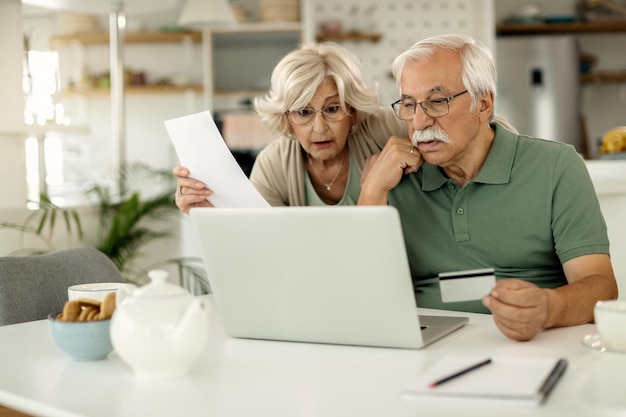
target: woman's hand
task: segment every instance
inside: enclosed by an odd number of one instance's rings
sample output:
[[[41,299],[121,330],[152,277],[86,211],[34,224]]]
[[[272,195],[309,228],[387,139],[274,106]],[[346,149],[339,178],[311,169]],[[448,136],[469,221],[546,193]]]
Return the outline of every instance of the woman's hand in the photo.
[[[206,198],[214,193],[201,182],[189,177],[188,178],[189,172],[185,167],[178,166],[173,169],[173,173],[177,178],[177,187],[175,197],[175,201],[178,208],[183,212],[188,214],[190,209],[194,207],[214,207]]]

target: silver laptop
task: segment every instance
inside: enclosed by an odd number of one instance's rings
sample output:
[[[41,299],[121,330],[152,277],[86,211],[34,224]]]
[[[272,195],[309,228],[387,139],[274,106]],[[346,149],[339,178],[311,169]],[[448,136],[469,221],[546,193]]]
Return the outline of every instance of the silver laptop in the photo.
[[[468,323],[467,317],[418,316],[398,211],[391,206],[361,207],[338,207],[222,208],[195,208],[190,211],[191,221],[200,243],[207,272],[224,329],[230,337],[336,344],[403,348],[420,348]]]

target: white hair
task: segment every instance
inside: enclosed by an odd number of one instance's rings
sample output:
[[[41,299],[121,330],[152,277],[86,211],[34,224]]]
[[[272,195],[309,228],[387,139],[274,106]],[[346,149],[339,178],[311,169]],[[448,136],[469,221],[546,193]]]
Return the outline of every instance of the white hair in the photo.
[[[495,99],[497,87],[497,78],[496,69],[492,53],[487,47],[468,36],[459,34],[448,34],[430,37],[420,40],[394,60],[392,67],[393,74],[399,87],[403,69],[407,62],[419,62],[432,56],[437,50],[444,49],[458,51],[463,66],[462,79],[464,86],[468,91],[471,97],[471,105],[470,110],[474,109],[481,96],[491,93]]]
[[[254,107],[256,111],[271,130],[280,135],[287,136],[290,130],[290,126],[286,116],[287,111],[306,107],[312,99],[317,89],[325,80],[330,79],[335,83],[339,97],[339,103],[346,112],[353,113],[356,109],[356,118],[355,123],[361,123],[367,114],[375,113],[379,107],[379,97],[376,89],[367,87],[362,80],[360,61],[351,52],[335,43],[326,42],[317,44],[306,44],[285,56],[276,66],[271,77],[271,88],[265,97],[255,99]]]

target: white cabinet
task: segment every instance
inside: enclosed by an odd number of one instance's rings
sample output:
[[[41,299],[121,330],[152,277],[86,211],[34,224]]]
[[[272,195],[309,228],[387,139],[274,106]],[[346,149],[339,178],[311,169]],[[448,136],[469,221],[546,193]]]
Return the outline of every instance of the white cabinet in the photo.
[[[623,220],[626,203],[626,161],[585,161],[595,187],[601,209],[607,225],[611,251],[611,259],[615,275],[617,279],[620,299],[626,299],[626,256],[626,224]]]
[[[223,124],[222,131],[225,141],[233,151],[244,152],[250,151],[255,153],[275,138],[252,111],[252,103],[255,98],[266,94],[270,87],[271,74],[275,66],[284,56],[298,47],[303,41],[303,24],[299,21],[292,22],[267,22],[241,23],[232,27],[203,31],[204,56],[206,56],[204,85],[206,107],[211,108],[218,123]]]
[[[258,23],[240,24],[232,28],[203,32],[207,36],[205,47],[209,58],[206,71],[209,79],[204,81],[207,91],[212,97],[214,111],[240,110],[246,107],[250,100],[255,97],[266,93],[270,86],[270,77],[275,66],[285,55],[299,46],[302,42],[302,26],[300,22],[286,22],[284,23]]]

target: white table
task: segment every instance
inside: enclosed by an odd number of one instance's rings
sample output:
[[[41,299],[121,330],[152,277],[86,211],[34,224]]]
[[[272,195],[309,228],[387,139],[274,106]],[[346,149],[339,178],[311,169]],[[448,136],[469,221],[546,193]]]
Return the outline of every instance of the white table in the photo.
[[[179,416],[331,417],[406,416],[569,416],[626,416],[626,354],[594,352],[580,344],[583,335],[595,332],[595,325],[586,325],[546,331],[530,342],[517,342],[504,338],[487,315],[469,314],[470,324],[422,350],[406,350],[232,339],[224,334],[214,310],[210,326],[210,341],[205,351],[195,363],[188,377],[169,382],[149,383],[137,381],[129,368],[113,352],[106,360],[93,362],[73,362],[54,346],[49,336],[46,320],[0,327],[0,404],[39,416],[61,417],[80,416],[102,417]],[[431,364],[443,355],[461,353],[470,355],[559,356],[567,358],[570,363],[566,373],[544,405],[537,408],[517,408],[499,405],[471,405],[445,402],[419,401],[401,396],[403,389]],[[421,314],[459,314],[420,309]]]

